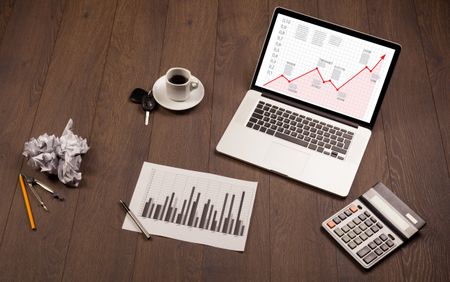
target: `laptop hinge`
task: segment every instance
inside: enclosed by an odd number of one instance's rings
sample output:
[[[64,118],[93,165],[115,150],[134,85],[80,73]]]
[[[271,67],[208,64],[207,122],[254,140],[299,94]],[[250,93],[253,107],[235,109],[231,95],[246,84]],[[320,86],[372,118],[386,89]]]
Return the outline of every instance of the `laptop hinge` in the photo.
[[[306,105],[304,105],[290,99],[269,93],[264,93],[263,91],[262,96],[266,98],[267,98],[298,108],[327,118],[347,125],[356,128],[358,128],[359,124],[340,118],[333,115],[313,108]]]

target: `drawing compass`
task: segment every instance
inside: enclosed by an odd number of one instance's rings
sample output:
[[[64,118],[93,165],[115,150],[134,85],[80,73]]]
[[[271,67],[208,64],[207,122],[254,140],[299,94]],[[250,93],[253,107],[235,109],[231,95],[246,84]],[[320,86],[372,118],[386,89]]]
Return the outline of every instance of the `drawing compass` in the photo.
[[[41,188],[51,194],[53,198],[63,201],[64,197],[55,192],[54,190],[45,184],[38,180],[32,177],[27,176],[22,174],[25,179],[25,182],[29,185],[30,189],[40,204],[44,209],[44,210],[48,211],[48,210],[44,203],[37,192],[34,187],[36,186]]]

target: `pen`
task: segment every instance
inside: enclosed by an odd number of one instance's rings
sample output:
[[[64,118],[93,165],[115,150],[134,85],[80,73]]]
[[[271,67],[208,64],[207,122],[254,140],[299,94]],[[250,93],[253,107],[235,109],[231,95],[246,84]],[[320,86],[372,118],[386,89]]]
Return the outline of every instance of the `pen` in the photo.
[[[25,186],[24,182],[23,177],[20,173],[19,175],[19,180],[21,187],[22,192],[27,212],[31,227],[32,230],[36,230],[36,227],[33,215],[31,209],[27,192]]]
[[[119,200],[121,204],[125,211],[129,214],[132,219],[142,232],[146,238],[146,239],[150,239],[151,236],[142,224],[129,208],[122,200]]]

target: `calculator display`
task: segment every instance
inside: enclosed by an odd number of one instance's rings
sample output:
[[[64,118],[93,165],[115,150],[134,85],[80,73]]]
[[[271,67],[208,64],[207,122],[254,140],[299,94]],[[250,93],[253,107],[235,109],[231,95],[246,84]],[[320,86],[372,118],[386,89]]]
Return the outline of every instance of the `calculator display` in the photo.
[[[377,194],[373,195],[370,201],[375,207],[377,209],[382,212],[384,216],[400,229],[404,232],[410,226],[408,222],[402,217],[398,214],[398,212],[394,209],[380,197]]]

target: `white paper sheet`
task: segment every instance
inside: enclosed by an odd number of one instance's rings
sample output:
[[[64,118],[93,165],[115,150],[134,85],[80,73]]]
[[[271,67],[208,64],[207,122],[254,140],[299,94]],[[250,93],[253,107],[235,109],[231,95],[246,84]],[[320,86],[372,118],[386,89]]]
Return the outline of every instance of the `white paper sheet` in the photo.
[[[181,169],[144,162],[131,202],[129,207],[142,223],[150,234],[163,236],[180,240],[208,245],[221,248],[238,251],[244,251],[258,182],[250,182],[207,173]],[[127,214],[122,227],[123,229],[141,232]]]

